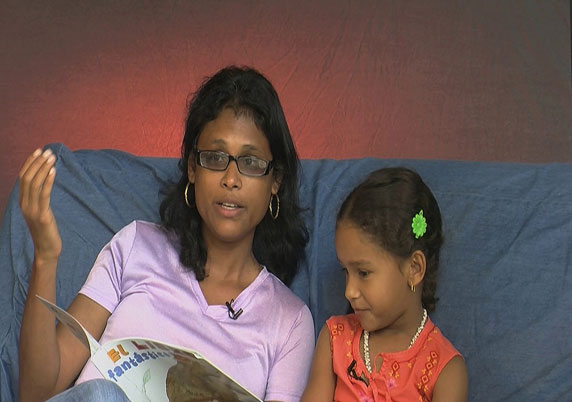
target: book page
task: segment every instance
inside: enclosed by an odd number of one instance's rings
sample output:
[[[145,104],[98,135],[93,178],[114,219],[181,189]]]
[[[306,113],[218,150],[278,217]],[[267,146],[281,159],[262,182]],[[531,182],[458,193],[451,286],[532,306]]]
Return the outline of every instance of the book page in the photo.
[[[36,296],[56,317],[62,324],[66,325],[71,332],[90,350],[90,355],[92,356],[99,350],[100,346],[97,341],[73,316],[53,303],[38,295]]]

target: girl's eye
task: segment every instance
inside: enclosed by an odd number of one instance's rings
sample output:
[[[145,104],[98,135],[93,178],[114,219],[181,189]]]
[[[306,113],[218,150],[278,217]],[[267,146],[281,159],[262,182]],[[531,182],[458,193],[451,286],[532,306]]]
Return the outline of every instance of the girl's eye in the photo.
[[[358,275],[362,278],[366,278],[369,274],[369,272],[361,270],[359,272],[358,270]]]

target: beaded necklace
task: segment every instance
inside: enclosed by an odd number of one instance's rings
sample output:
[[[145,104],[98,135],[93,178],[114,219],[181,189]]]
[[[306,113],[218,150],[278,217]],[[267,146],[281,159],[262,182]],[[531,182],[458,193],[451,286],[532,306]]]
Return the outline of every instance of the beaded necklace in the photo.
[[[364,357],[366,368],[370,374],[372,371],[369,349],[369,333],[366,329],[363,332],[363,347]],[[427,319],[427,313],[426,309],[423,309],[423,316],[420,324],[416,332],[412,338],[410,343],[408,349],[413,345],[419,336],[423,329]]]

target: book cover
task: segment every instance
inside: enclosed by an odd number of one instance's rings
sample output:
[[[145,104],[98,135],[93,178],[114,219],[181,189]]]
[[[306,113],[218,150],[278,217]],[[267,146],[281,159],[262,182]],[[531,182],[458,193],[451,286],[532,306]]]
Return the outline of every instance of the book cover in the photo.
[[[79,340],[90,350],[91,360],[103,377],[118,384],[124,391],[132,402],[154,402],[173,401],[180,402],[204,401],[215,402],[261,402],[261,400],[247,390],[197,351],[148,338],[122,338],[106,342],[102,345],[69,313],[43,298],[36,296],[53,313],[59,321],[66,325]]]

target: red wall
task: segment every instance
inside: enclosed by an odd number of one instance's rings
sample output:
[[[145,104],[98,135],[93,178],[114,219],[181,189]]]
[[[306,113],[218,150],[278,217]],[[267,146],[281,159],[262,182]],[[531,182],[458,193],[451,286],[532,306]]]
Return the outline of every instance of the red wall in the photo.
[[[280,95],[300,155],[305,158],[365,156],[539,162],[572,161],[572,101],[570,57],[570,2],[566,0],[542,2],[420,1],[223,1],[60,1],[4,0],[0,6],[0,211],[4,208],[19,167],[34,148],[50,142],[62,142],[73,148],[116,148],[142,155],[177,156],[188,95],[207,76],[229,63],[252,65],[267,74]]]

